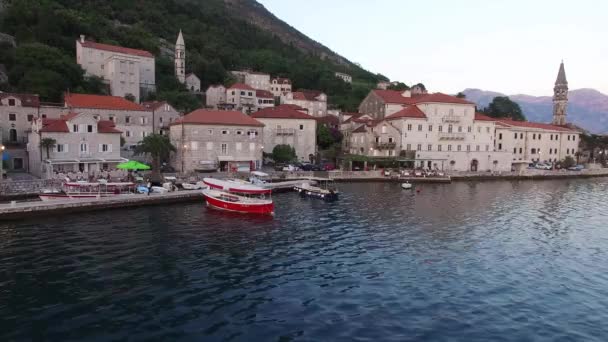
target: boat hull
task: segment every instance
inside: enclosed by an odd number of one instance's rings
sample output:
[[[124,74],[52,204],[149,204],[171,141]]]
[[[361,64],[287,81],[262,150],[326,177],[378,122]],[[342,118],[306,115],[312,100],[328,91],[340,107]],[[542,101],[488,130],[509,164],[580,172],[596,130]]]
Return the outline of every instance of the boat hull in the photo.
[[[124,196],[124,194],[112,194],[114,193],[100,194],[96,193],[90,194],[77,194],[55,193],[49,193],[47,194],[40,194],[39,197],[42,201],[67,200],[87,200],[105,198],[111,197]]]
[[[313,190],[297,186],[293,188],[297,192],[303,197],[307,197],[320,199],[328,202],[335,201],[339,199],[339,194],[336,192],[330,193],[326,193]]]
[[[274,215],[274,205],[272,202],[264,201],[265,203],[256,204],[252,203],[242,203],[225,201],[215,197],[203,192],[205,198],[207,203],[207,206],[213,209],[237,213],[247,214],[266,215]]]

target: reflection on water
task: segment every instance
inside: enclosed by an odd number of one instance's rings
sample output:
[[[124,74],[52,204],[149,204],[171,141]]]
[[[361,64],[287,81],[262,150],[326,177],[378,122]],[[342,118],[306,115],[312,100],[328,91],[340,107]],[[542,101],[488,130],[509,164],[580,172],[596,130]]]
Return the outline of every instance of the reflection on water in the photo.
[[[570,181],[461,183],[419,186],[419,192],[401,190],[397,183],[341,184],[342,200],[331,204],[287,194],[275,195],[277,213],[274,219],[241,216],[207,210],[202,203],[110,211],[0,224],[0,340],[98,340],[287,341],[342,341],[363,340],[386,341],[425,340],[481,341],[564,340],[605,341],[608,337],[608,273],[607,180],[574,180]]]

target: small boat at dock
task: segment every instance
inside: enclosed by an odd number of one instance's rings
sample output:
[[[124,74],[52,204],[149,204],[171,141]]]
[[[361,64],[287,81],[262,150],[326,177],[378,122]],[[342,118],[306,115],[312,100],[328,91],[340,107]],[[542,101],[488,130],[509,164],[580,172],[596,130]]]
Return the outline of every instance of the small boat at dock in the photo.
[[[324,178],[309,178],[310,181],[314,181],[316,185],[312,185],[309,183],[303,183],[299,185],[294,186],[294,190],[299,193],[303,197],[309,197],[321,199],[325,201],[334,201],[339,199],[339,192],[333,184],[334,182],[333,180]]]
[[[274,215],[274,204],[271,195],[271,190],[262,188],[251,184],[244,183],[228,180],[222,180],[210,178],[205,178],[203,181],[209,188],[202,191],[207,203],[207,206],[213,209],[246,214]]]
[[[76,181],[72,181],[66,180],[62,185],[61,189],[48,189],[44,190],[39,194],[39,198],[43,201],[48,201],[64,199],[68,199],[75,200],[82,199],[86,200],[128,195],[135,193],[135,184],[130,182],[118,182],[114,183],[105,181],[94,182]]]
[[[412,184],[408,182],[404,182],[406,183],[402,183],[401,186],[403,189],[408,190],[412,189]]]

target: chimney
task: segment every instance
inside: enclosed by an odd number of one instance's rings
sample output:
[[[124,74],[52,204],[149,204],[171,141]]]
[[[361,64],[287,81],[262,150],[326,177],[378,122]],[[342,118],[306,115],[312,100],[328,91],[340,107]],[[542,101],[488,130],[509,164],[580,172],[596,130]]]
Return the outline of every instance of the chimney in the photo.
[[[409,90],[406,90],[401,94],[403,98],[404,97],[410,98],[411,96],[411,91]]]
[[[83,43],[85,42],[85,35],[80,35],[80,42]]]

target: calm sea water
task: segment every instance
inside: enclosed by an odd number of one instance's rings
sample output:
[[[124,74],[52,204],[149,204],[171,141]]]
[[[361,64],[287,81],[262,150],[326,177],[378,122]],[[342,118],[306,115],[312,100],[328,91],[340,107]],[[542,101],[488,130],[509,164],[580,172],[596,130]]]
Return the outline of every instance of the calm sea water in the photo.
[[[341,184],[342,200],[329,204],[288,194],[276,195],[277,213],[275,219],[251,218],[210,211],[200,203],[110,211],[0,224],[0,340],[109,341],[132,340],[215,341],[608,341],[608,180],[563,181],[462,183],[422,186],[420,193],[401,190],[398,184]]]

